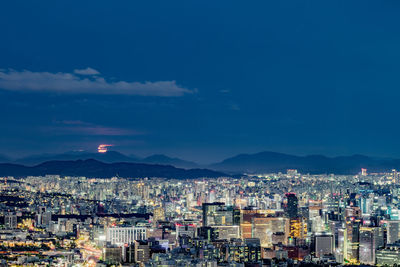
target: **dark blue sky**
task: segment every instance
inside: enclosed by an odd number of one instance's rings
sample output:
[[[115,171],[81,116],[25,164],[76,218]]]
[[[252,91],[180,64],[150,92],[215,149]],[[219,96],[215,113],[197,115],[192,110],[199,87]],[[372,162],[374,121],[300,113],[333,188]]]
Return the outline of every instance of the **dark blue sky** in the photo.
[[[396,1],[175,1],[27,1],[1,1],[0,6],[0,153],[15,156],[47,152],[61,152],[78,149],[95,150],[99,143],[113,144],[118,151],[142,155],[163,153],[208,163],[238,153],[268,150],[298,154],[345,155],[359,153],[375,156],[400,157],[399,125],[400,69],[400,2]]]

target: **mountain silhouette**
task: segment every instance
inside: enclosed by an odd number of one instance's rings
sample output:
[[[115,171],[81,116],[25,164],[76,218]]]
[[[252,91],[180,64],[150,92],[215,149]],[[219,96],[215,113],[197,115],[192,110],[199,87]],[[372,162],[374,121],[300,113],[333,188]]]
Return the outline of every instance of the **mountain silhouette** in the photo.
[[[73,151],[60,154],[50,154],[34,155],[15,160],[15,163],[26,165],[36,165],[48,161],[59,161],[80,160],[93,159],[107,163],[122,162],[136,162],[138,159],[127,156],[119,152],[115,151],[108,151],[104,153],[94,153],[83,151]]]
[[[93,153],[82,151],[73,151],[60,154],[49,154],[35,155],[16,160],[14,161],[5,156],[0,156],[0,162],[21,164],[27,166],[32,166],[49,161],[72,161],[93,159],[105,163],[126,163],[170,165],[178,168],[191,169],[200,167],[222,172],[235,174],[240,173],[267,173],[286,172],[287,169],[296,169],[303,173],[318,174],[330,173],[341,174],[355,174],[359,173],[361,168],[366,168],[370,172],[389,172],[393,169],[400,169],[400,160],[388,158],[377,158],[360,155],[329,157],[321,155],[317,155],[299,156],[275,152],[267,151],[251,154],[240,154],[226,159],[218,163],[202,166],[194,162],[184,160],[179,158],[171,157],[161,154],[155,154],[144,158],[140,158],[134,155],[126,155],[116,151],[109,151],[105,153]]]
[[[297,156],[281,153],[267,151],[253,154],[242,154],[226,159],[221,162],[208,166],[208,168],[231,173],[235,172],[256,173],[269,173],[286,172],[287,169],[296,169],[302,173],[319,174],[329,173],[340,174],[356,174],[360,172],[361,168],[366,168],[370,172],[388,172],[394,169],[400,169],[400,160],[394,159],[382,159],[359,155],[332,157],[328,157],[320,155]]]
[[[82,176],[90,178],[108,178],[116,176],[128,178],[137,178],[154,177],[167,178],[184,179],[201,178],[205,177],[210,178],[214,178],[228,175],[220,172],[204,169],[182,169],[167,165],[148,164],[123,162],[117,163],[106,163],[91,159],[86,160],[66,161],[49,161],[33,166],[26,166],[18,164],[8,163],[0,163],[0,176],[12,176],[16,177],[35,176],[53,175],[70,176]]]
[[[170,165],[181,168],[196,168],[200,166],[194,162],[183,160],[179,158],[168,157],[168,156],[161,154],[155,154],[153,155],[145,158],[140,161],[140,162],[147,163]]]

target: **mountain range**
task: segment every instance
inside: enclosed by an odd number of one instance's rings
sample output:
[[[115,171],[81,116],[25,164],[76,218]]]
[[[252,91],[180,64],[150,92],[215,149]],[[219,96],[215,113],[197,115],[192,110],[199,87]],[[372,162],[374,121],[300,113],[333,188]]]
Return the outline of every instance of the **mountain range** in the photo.
[[[374,158],[362,155],[358,155],[334,157],[329,157],[318,155],[298,156],[267,151],[254,154],[242,154],[226,159],[219,163],[213,164],[207,167],[215,170],[231,172],[258,173],[270,173],[285,172],[289,169],[297,169],[300,173],[321,174],[333,173],[336,174],[356,174],[360,172],[361,168],[365,168],[370,172],[388,172],[394,169],[400,169],[400,159],[386,159]]]
[[[106,163],[126,162],[143,163],[155,164],[170,165],[180,168],[197,168],[200,166],[193,162],[187,161],[177,158],[169,157],[165,155],[160,154],[156,154],[148,157],[143,158],[133,155],[126,155],[116,151],[108,151],[105,153],[94,153],[82,151],[73,151],[60,154],[48,154],[34,155],[14,160],[13,161],[4,156],[5,157],[0,157],[0,162],[21,164],[30,166],[37,165],[44,162],[49,161],[62,161],[94,159]]]
[[[27,166],[35,166],[44,162],[51,161],[72,161],[93,159],[105,163],[119,163],[123,162],[128,163],[170,165],[179,168],[189,169],[198,168],[205,168],[230,174],[247,173],[251,174],[258,173],[267,173],[286,172],[287,169],[296,169],[302,173],[319,174],[329,173],[342,174],[356,174],[360,172],[361,168],[366,168],[370,172],[387,172],[393,169],[400,169],[400,159],[380,158],[375,158],[362,155],[358,155],[334,157],[328,157],[321,155],[317,155],[299,156],[281,153],[266,151],[253,154],[240,154],[226,159],[217,163],[206,165],[202,165],[189,161],[160,154],[156,154],[148,157],[142,158],[132,155],[125,155],[116,151],[109,151],[105,153],[94,153],[77,151],[79,152],[68,152],[61,154],[47,154],[31,156],[15,160],[11,160],[5,156],[0,156],[0,162],[26,165]]]
[[[90,178],[107,178],[117,176],[127,178],[135,178],[156,177],[182,179],[203,178],[203,177],[212,178],[227,176],[225,173],[204,169],[184,169],[178,168],[168,165],[149,164],[125,162],[111,163],[106,163],[93,159],[88,159],[86,160],[50,161],[49,161],[33,166],[25,166],[20,164],[8,163],[0,163],[0,176],[12,176],[16,177],[54,175],[69,176],[82,176]]]

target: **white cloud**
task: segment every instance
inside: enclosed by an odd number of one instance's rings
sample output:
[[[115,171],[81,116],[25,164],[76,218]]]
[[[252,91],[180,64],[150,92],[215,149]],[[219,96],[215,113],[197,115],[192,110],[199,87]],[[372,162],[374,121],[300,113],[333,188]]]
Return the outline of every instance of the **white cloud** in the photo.
[[[75,69],[74,72],[75,74],[84,75],[99,75],[100,73],[100,72],[92,68],[89,67],[85,69]]]
[[[0,71],[0,88],[12,91],[50,92],[78,94],[92,94],[115,95],[131,95],[168,97],[181,96],[187,93],[195,92],[177,85],[175,81],[137,82],[130,82],[124,81],[110,82],[101,77],[80,77],[73,73],[66,73],[34,72],[26,70],[22,71],[11,70],[5,71]]]

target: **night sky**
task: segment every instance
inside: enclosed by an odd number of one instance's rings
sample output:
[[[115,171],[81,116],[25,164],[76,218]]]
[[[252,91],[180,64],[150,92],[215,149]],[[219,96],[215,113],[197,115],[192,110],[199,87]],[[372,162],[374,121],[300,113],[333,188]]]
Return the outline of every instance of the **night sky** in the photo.
[[[204,163],[220,160],[238,153],[249,153],[267,150],[302,155],[309,154],[340,155],[363,154],[382,157],[400,157],[400,1],[394,1],[187,1],[107,1],[103,0],[89,1],[20,1],[14,0],[0,2],[0,153],[15,157],[31,154],[54,153],[76,150],[95,151],[99,143],[113,144],[116,151],[143,156],[155,153],[162,153]]]

